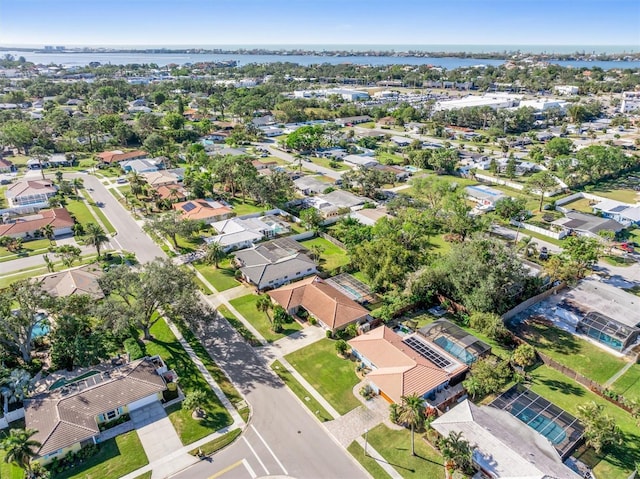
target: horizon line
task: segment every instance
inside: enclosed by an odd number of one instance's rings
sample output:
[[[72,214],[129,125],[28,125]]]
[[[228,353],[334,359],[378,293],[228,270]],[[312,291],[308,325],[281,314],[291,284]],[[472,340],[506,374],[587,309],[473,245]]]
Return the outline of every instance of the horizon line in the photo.
[[[199,46],[203,47],[218,46],[329,46],[348,46],[352,45],[365,46],[370,46],[374,45],[381,46],[503,46],[507,47],[522,46],[555,46],[574,47],[613,46],[621,47],[632,46],[640,48],[640,45],[617,43],[578,44],[566,43],[485,43],[378,43],[308,43],[291,43],[284,42],[280,43],[220,43],[204,44],[182,43],[164,44],[150,44],[138,43],[134,44],[120,43],[92,43],[82,44],[68,43],[64,46],[83,47],[126,46],[163,47],[169,46],[184,47],[195,47]],[[36,47],[42,45],[46,46],[59,44],[66,42],[53,41],[48,43],[7,43],[0,46],[21,47]]]

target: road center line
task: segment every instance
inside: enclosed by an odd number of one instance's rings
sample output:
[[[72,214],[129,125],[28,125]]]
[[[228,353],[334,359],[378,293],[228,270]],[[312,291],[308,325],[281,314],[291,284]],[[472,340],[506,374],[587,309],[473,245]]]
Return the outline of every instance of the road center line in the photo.
[[[259,457],[256,452],[244,435],[242,438],[258,461],[268,476],[270,473],[263,462],[262,461]]]
[[[251,477],[253,479],[257,478],[257,475],[246,459],[243,459],[242,462],[243,466],[244,465]]]
[[[254,431],[274,458],[285,474],[286,475],[288,475],[288,471],[286,470],[284,466],[264,439],[254,426],[252,423],[250,427],[254,430]]]
[[[234,469],[240,465],[243,464],[243,461],[239,461],[219,471],[215,474],[209,477],[208,479],[215,479]]]

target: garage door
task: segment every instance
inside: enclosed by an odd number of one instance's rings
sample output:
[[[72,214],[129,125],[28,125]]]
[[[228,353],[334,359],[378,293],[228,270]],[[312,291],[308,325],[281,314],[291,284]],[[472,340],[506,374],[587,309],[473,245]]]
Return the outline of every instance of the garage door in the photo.
[[[390,403],[393,403],[393,400],[389,397],[382,391],[379,392],[380,396],[384,398],[384,399]]]
[[[129,411],[135,410],[152,403],[158,401],[157,396],[158,395],[154,394],[152,395],[144,398],[130,403],[128,407]]]

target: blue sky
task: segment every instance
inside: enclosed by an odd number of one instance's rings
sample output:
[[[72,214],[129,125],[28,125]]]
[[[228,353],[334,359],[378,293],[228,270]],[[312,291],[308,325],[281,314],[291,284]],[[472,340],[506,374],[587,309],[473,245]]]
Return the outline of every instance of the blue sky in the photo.
[[[0,44],[120,45],[152,45],[323,44],[410,44],[421,45],[444,44],[538,45],[633,45],[640,51],[640,0],[295,0],[0,0]]]

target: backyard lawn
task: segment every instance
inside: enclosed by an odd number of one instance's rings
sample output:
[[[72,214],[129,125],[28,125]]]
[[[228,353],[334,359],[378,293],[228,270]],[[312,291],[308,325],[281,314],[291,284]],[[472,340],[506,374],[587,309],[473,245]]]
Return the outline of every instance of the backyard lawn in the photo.
[[[628,399],[635,399],[640,401],[640,364],[634,364],[630,369],[621,376],[618,380],[614,382],[611,388],[614,392],[622,395]]]
[[[601,385],[609,379],[627,363],[623,360],[608,353],[602,349],[564,330],[535,323],[522,326],[521,335],[533,346],[541,352],[549,356],[556,361],[593,380]]]
[[[237,216],[241,216],[254,213],[260,213],[266,210],[263,205],[258,205],[252,200],[247,199],[243,202],[240,198],[234,198],[229,202]]]
[[[274,371],[289,388],[309,409],[322,423],[333,419],[332,417],[324,408],[305,388],[279,361],[275,361],[271,366]]]
[[[240,314],[255,327],[262,336],[269,342],[275,341],[302,329],[302,326],[296,322],[283,324],[283,329],[280,333],[276,333],[271,330],[271,323],[263,312],[258,311],[256,307],[258,296],[254,294],[250,294],[229,301],[233,307],[237,309]]]
[[[99,452],[85,461],[82,465],[52,476],[52,479],[117,479],[149,463],[136,431],[131,431],[101,443]]]
[[[411,456],[411,433],[408,429],[393,430],[382,424],[369,431],[368,436],[368,441],[403,478],[423,478],[436,479],[445,477],[444,461],[441,455],[422,439],[421,435],[416,432],[415,441],[416,456]]]
[[[313,253],[312,247],[317,246],[321,248],[319,264],[323,270],[330,273],[340,267],[349,263],[349,257],[346,251],[323,238],[319,237],[308,240],[302,241],[299,243]]]
[[[286,356],[287,361],[340,413],[344,414],[361,405],[360,401],[353,395],[352,389],[360,381],[355,372],[356,362],[338,357],[335,347],[336,342],[325,338],[290,354]]]
[[[220,262],[217,270],[213,265],[209,265],[199,262],[194,263],[194,266],[218,292],[224,291],[240,285],[240,283],[235,278],[235,269],[231,267],[231,259],[227,258]]]
[[[175,370],[179,378],[179,385],[186,395],[189,391],[200,390],[207,392],[205,401],[201,404],[206,413],[206,418],[200,421],[191,418],[191,411],[182,411],[180,403],[167,409],[169,417],[184,444],[189,444],[232,423],[232,419],[215,395],[211,393],[210,387],[198,369],[169,328],[165,321],[161,319],[151,328],[152,340],[146,343],[146,350],[149,355],[160,355],[170,368]],[[203,357],[202,351],[197,351],[202,360],[210,358]]]
[[[327,168],[331,170],[340,171],[349,169],[349,167],[342,162],[334,161],[333,160],[333,164],[338,167],[335,167],[331,166],[332,160],[325,158],[319,158],[314,157],[310,158],[313,163],[322,167]]]
[[[561,373],[546,366],[540,366],[530,373],[532,380],[530,387],[533,391],[542,396],[573,415],[577,415],[577,406],[592,401],[604,406],[605,412],[614,418],[624,435],[623,444],[612,448],[597,464],[590,464],[594,470],[595,476],[610,479],[626,479],[634,468],[634,464],[640,462],[640,430],[630,414],[596,395]],[[591,452],[590,457],[596,457]]]

